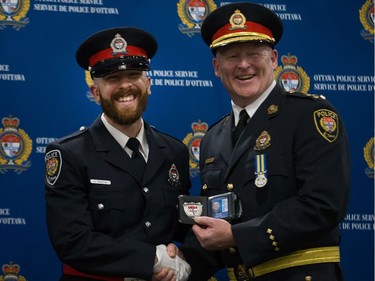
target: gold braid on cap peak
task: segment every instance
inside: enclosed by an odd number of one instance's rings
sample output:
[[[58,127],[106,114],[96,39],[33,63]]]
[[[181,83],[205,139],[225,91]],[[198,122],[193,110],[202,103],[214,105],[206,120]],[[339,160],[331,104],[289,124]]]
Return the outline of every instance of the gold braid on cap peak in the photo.
[[[239,42],[258,41],[266,41],[270,43],[275,43],[275,39],[265,34],[256,32],[238,32],[234,33],[226,34],[214,40],[210,46],[211,49],[224,46],[227,45],[231,43]]]

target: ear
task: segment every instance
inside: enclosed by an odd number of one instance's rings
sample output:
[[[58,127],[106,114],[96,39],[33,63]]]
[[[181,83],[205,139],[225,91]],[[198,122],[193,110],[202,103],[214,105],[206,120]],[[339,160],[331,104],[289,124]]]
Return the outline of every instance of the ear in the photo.
[[[97,85],[96,84],[92,84],[91,86],[90,84],[90,91],[92,95],[95,99],[96,102],[99,103],[100,103],[100,98],[99,89]]]
[[[278,64],[278,51],[275,49],[273,49],[272,52],[272,56],[271,58],[274,71],[277,68]]]
[[[146,83],[147,90],[147,94],[150,95],[151,95],[151,79],[148,75]]]
[[[216,77],[220,77],[220,71],[218,62],[216,57],[215,56],[212,60],[213,70],[214,68],[214,73]]]

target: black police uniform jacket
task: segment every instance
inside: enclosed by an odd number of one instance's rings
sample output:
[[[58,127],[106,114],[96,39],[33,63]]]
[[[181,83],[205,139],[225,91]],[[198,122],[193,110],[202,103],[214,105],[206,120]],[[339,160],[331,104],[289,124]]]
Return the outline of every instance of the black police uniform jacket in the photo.
[[[237,247],[216,253],[207,251],[198,252],[199,244],[193,235],[189,235],[181,249],[192,267],[192,274],[190,280],[205,280],[216,270],[222,266],[231,267],[240,263],[250,268],[272,259],[282,256],[297,250],[318,247],[339,245],[338,225],[345,215],[348,203],[350,170],[349,163],[349,151],[346,134],[342,123],[335,110],[326,100],[313,95],[298,93],[286,93],[278,84],[258,109],[247,125],[234,148],[232,148],[231,136],[233,125],[233,114],[227,116],[210,128],[202,140],[200,150],[200,164],[202,188],[202,195],[210,196],[231,191],[236,193],[241,201],[243,210],[242,216],[238,220],[232,221],[232,230]],[[256,157],[263,154],[266,160],[266,174],[268,181],[264,187],[257,187],[255,183],[256,177]],[[265,280],[293,280],[293,271],[307,271],[305,266],[283,270],[287,277],[277,276],[283,272],[276,272],[276,278],[270,278],[272,273],[264,276]],[[322,270],[322,279],[311,278],[313,280],[332,280],[326,270]]]
[[[110,134],[99,117],[90,128],[78,132],[49,145],[46,154],[46,210],[49,235],[54,248],[61,260],[66,264],[82,272],[95,275],[135,277],[150,280],[156,251],[155,245],[169,243],[175,240],[180,240],[184,231],[179,228],[177,213],[178,195],[187,194],[190,187],[187,147],[181,142],[152,128],[145,123],[145,128],[150,150],[143,181],[137,182],[132,160],[125,151]]]

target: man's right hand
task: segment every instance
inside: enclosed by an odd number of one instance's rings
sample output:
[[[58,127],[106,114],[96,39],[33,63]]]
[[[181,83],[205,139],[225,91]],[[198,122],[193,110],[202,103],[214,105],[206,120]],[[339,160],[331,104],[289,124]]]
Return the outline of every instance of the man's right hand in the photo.
[[[152,276],[152,281],[176,281],[176,278],[174,273],[173,270],[165,268],[163,268],[158,272],[154,272]]]

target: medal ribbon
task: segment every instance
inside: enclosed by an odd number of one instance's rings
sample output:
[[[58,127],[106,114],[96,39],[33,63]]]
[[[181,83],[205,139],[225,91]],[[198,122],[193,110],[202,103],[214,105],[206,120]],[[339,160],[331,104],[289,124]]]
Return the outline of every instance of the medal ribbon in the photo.
[[[255,158],[256,167],[255,174],[256,174],[255,185],[260,188],[264,187],[267,183],[267,179],[266,172],[267,174],[266,163],[266,159],[265,154],[259,154],[261,155],[256,155]]]
[[[265,154],[260,154],[255,156],[255,164],[256,162],[255,173],[256,175],[263,174],[265,175],[267,171],[266,168],[266,159]]]

